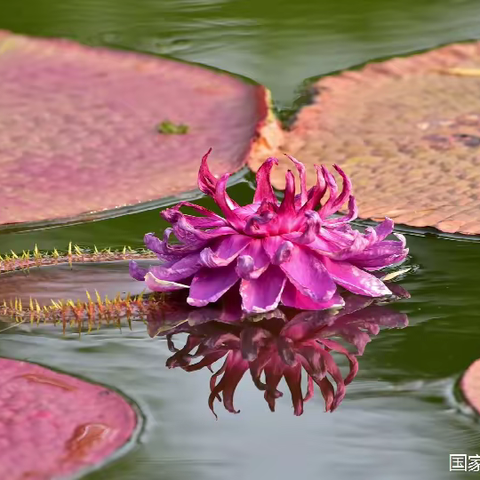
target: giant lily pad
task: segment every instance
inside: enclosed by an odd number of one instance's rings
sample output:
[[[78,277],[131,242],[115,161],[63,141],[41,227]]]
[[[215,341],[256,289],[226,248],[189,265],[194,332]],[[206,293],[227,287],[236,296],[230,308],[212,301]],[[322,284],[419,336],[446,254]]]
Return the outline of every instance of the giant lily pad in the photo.
[[[131,438],[137,424],[137,416],[133,407],[118,394],[102,386],[91,384],[68,375],[58,373],[40,366],[16,360],[0,359],[0,478],[11,480],[23,479],[40,480],[65,477],[102,462]]]
[[[0,31],[0,74],[3,82],[0,91],[0,189],[2,196],[0,207],[0,224],[66,219],[86,213],[98,212],[175,195],[195,189],[200,159],[210,147],[214,148],[211,165],[215,173],[234,171],[242,167],[250,153],[268,150],[280,130],[269,111],[268,94],[265,88],[224,73],[185,63],[139,54],[87,47],[65,40],[35,39]]]
[[[352,179],[361,218],[379,219],[388,216],[398,223],[418,227],[435,227],[443,232],[471,234],[480,234],[480,42],[448,46],[427,53],[371,64],[360,70],[322,78],[313,84],[314,94],[313,103],[300,111],[279,152],[286,152],[309,164],[311,182],[315,179],[313,164],[327,164],[338,163]],[[284,173],[291,164],[284,158],[280,166],[273,174],[274,186],[284,188]],[[252,157],[251,168],[256,171],[264,159]]]

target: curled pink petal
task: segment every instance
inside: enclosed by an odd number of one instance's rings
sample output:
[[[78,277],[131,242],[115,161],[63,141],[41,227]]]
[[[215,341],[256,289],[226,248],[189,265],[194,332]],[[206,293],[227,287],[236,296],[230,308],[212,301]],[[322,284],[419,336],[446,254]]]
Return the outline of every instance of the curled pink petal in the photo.
[[[256,279],[242,280],[240,287],[240,294],[242,298],[242,304],[245,311],[256,313],[267,312],[273,310],[278,306],[286,280],[285,275],[280,268],[275,265],[270,265],[263,274]]]
[[[287,282],[282,294],[282,304],[291,307],[302,310],[320,310],[344,306],[344,301],[340,295],[336,292],[328,301],[319,302],[315,301],[309,296],[302,294],[291,282]]]
[[[321,217],[324,219],[334,213],[338,210],[340,206],[337,201],[338,193],[338,186],[333,175],[322,165],[321,169],[329,190],[330,194],[328,199],[326,203],[321,207],[320,212]]]
[[[132,277],[133,278],[140,281],[144,281],[145,280],[145,276],[148,272],[148,269],[140,267],[136,261],[132,260],[129,263],[129,272]]]
[[[285,154],[294,164],[297,169],[299,175],[300,185],[299,206],[303,206],[307,200],[307,190],[306,171],[305,166],[295,158],[287,154]]]
[[[202,158],[198,178],[198,187],[203,193],[212,197],[214,196],[217,182],[217,180],[214,175],[210,172],[207,161],[209,156],[212,151],[211,147],[207,152]]]
[[[258,278],[266,269],[270,263],[270,259],[264,250],[261,239],[252,239],[249,245],[243,250],[241,255],[237,258],[237,273],[239,277],[248,280]]]
[[[211,269],[205,268],[200,269],[193,279],[190,287],[189,296],[187,301],[190,305],[200,307],[204,306],[211,302],[215,302],[228,290],[237,282],[239,278],[236,272],[234,264],[228,266]]]
[[[263,164],[258,171],[256,175],[257,187],[254,197],[254,202],[261,202],[265,200],[270,201],[276,203],[277,200],[272,187],[270,180],[270,172],[274,165],[278,165],[278,160],[273,157],[269,157]]]
[[[336,287],[328,270],[324,266],[321,260],[314,254],[309,253],[306,249],[298,246],[293,246],[290,260],[280,264],[280,266],[287,276],[290,281],[302,294],[307,296],[317,302],[325,302],[331,299],[336,291]]]
[[[353,293],[375,297],[379,297],[385,295],[391,295],[390,291],[381,280],[355,266],[345,262],[339,262],[331,260],[325,257],[323,261],[331,277],[339,284]]]
[[[201,251],[200,256],[200,261],[202,265],[211,268],[229,265],[251,242],[251,238],[243,235],[230,235],[218,240],[216,245],[212,248],[208,247]]]

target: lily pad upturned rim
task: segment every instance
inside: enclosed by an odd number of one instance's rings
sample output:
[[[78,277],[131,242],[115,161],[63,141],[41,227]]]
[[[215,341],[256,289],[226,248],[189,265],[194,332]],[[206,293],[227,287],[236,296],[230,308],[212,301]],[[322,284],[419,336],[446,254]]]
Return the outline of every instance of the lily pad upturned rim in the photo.
[[[89,212],[74,216],[55,219],[27,222],[0,224],[0,234],[20,233],[24,233],[66,226],[72,226],[80,224],[112,219],[124,216],[138,214],[146,211],[162,209],[166,208],[179,202],[187,201],[192,202],[203,197],[205,195],[197,189],[193,189],[180,194],[169,196],[153,200],[130,205],[120,206],[115,208]],[[244,180],[244,176],[251,171],[247,167],[243,167],[231,175],[228,182],[228,187],[239,184]]]

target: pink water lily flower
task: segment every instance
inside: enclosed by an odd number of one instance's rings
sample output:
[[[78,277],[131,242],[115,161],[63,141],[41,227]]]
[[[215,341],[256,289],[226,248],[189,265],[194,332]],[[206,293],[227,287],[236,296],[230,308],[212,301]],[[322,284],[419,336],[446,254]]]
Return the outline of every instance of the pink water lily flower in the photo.
[[[150,233],[145,236],[145,246],[157,254],[162,263],[147,270],[131,261],[130,270],[132,277],[144,281],[152,291],[168,291],[189,288],[188,303],[193,306],[202,307],[219,299],[230,289],[238,289],[242,299],[242,307],[245,312],[258,313],[275,309],[280,304],[301,309],[317,310],[344,305],[338,286],[353,293],[373,297],[389,295],[390,291],[378,276],[368,273],[403,261],[408,253],[403,235],[396,235],[399,241],[385,240],[393,229],[393,222],[388,218],[375,228],[367,228],[364,234],[351,228],[349,223],[357,217],[357,208],[350,180],[339,166],[333,167],[344,182],[340,191],[334,176],[323,166],[316,166],[316,185],[307,190],[305,166],[288,155],[298,172],[300,183],[300,193],[295,195],[295,178],[290,169],[286,174],[286,186],[283,201],[278,201],[270,181],[271,168],[279,162],[274,158],[268,158],[256,174],[257,186],[252,205],[240,206],[225,192],[229,173],[218,179],[210,172],[207,162],[210,150],[202,159],[198,177],[198,186],[203,193],[212,197],[223,213],[223,217],[195,204],[184,202],[163,211],[162,216],[173,225],[166,229],[162,240]],[[183,207],[188,207],[202,216],[187,215],[179,210]],[[348,207],[344,216],[335,215],[346,203]],[[177,239],[178,243],[169,243],[172,232]]]

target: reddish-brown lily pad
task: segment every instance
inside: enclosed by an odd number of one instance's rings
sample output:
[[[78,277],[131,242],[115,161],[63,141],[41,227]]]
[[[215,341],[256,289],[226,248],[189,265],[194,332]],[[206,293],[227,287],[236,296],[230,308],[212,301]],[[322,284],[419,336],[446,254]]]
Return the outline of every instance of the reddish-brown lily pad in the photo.
[[[141,54],[86,47],[67,40],[35,39],[0,31],[0,189],[2,196],[0,207],[0,224],[42,221],[48,219],[61,220],[80,215],[167,197],[195,189],[200,159],[210,147],[214,148],[211,165],[215,173],[233,172],[243,166],[250,153],[268,150],[280,131],[269,109],[267,89],[230,75],[198,66]]]
[[[380,219],[388,215],[398,223],[418,227],[435,227],[443,232],[471,234],[480,234],[480,43],[453,45],[422,54],[371,64],[360,70],[322,78],[313,85],[315,95],[312,103],[301,110],[290,132],[286,133],[284,142],[278,153],[287,152],[308,165],[310,183],[315,181],[314,164],[339,164],[351,177],[362,218]],[[292,164],[283,157],[279,168],[273,174],[274,186],[284,189],[284,173]],[[254,157],[251,161],[251,168],[256,171],[264,159]]]
[[[11,480],[45,480],[65,477],[101,463],[132,438],[138,422],[136,413],[132,406],[118,394],[102,386],[91,384],[68,375],[58,373],[43,367],[25,362],[8,359],[0,359],[0,478]]]

